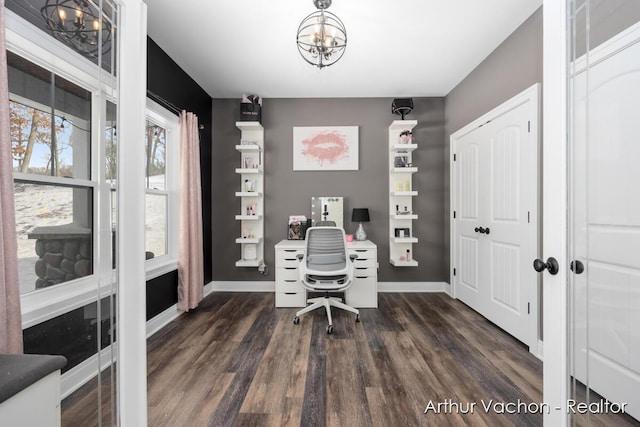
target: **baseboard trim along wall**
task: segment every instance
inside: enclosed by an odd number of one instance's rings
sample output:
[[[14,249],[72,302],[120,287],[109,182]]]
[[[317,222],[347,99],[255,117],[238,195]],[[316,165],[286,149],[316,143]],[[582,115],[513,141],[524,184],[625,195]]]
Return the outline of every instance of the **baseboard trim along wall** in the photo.
[[[98,363],[98,354],[96,353],[73,368],[61,375],[60,390],[60,396],[61,400],[65,398],[78,389],[87,382],[97,376],[96,367]],[[112,350],[112,346],[109,346],[100,351],[100,372],[111,365]],[[117,343],[113,345],[117,350]]]
[[[448,283],[444,282],[378,282],[378,292],[404,292],[408,293],[413,292],[425,293],[434,292],[444,292],[450,295],[450,287]]]

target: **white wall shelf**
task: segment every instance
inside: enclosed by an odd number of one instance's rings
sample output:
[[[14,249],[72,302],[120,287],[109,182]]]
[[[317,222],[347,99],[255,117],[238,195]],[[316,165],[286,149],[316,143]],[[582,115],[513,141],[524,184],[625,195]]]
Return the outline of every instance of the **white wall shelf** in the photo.
[[[264,142],[264,127],[258,122],[236,122],[236,126],[241,132],[241,144],[234,146],[240,154],[240,167],[235,169],[236,174],[240,176],[240,191],[235,191],[235,196],[240,198],[240,213],[235,215],[235,220],[240,222],[240,237],[234,241],[240,245],[240,259],[235,263],[235,267],[257,267],[263,262],[264,256]]]
[[[262,219],[262,215],[236,215],[235,218],[236,220],[247,221],[257,221]]]
[[[410,197],[419,195],[417,191],[392,191],[391,194],[391,196],[397,196],[395,197],[404,196],[410,196]],[[396,211],[391,211],[394,212]]]
[[[241,192],[237,192],[234,194],[238,197],[262,197],[263,195],[263,193],[259,191],[249,192],[243,191]]]
[[[412,131],[417,124],[417,120],[395,120],[389,127],[389,235],[390,263],[395,267],[417,267],[418,263],[413,256],[413,244],[418,243],[418,238],[413,236],[413,227],[412,221],[417,219],[418,215],[413,212],[413,198],[419,193],[413,189],[413,175],[418,172],[418,168],[413,165],[413,153],[419,146],[411,138],[401,138],[401,133],[405,131]],[[396,237],[396,229],[403,229],[399,231],[410,237]],[[405,214],[400,212],[410,212]]]
[[[417,167],[396,167],[392,169],[393,174],[394,173],[415,173],[418,171]]]
[[[257,168],[253,168],[249,169],[245,168],[236,168],[235,172],[238,174],[261,174],[263,171],[261,167]]]
[[[236,243],[243,244],[257,244],[262,243],[262,237],[257,237],[251,238],[239,237],[241,238],[236,238]]]
[[[392,212],[391,215],[392,219],[399,220],[416,220],[418,219],[418,215],[416,214],[397,214]]]

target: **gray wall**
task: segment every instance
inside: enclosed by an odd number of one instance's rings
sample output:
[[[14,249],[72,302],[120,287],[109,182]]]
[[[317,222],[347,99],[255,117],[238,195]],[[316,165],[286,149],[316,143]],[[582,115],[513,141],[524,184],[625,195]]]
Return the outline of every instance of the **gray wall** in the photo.
[[[445,247],[449,254],[450,201],[449,196],[449,136],[472,121],[536,83],[542,82],[543,68],[542,31],[543,27],[542,6],[534,13],[459,84],[445,97],[445,126],[446,138],[444,154],[444,178],[446,189],[444,194],[445,220]],[[449,256],[446,257],[447,273],[449,270]]]
[[[414,222],[414,234],[421,240],[414,248],[414,257],[421,264],[416,268],[394,268],[389,263],[388,232],[389,223],[388,200],[388,128],[392,121],[400,118],[390,113],[392,99],[382,98],[340,99],[264,99],[262,121],[265,131],[265,260],[270,269],[269,276],[261,276],[255,268],[237,268],[233,265],[240,255],[240,250],[234,239],[240,234],[240,226],[233,216],[240,211],[240,201],[233,195],[239,188],[239,178],[234,172],[240,157],[234,146],[240,140],[240,131],[234,126],[239,110],[239,100],[213,99],[212,191],[213,209],[213,279],[217,281],[274,280],[274,245],[286,236],[287,219],[290,214],[311,215],[311,196],[344,196],[344,224],[346,232],[355,232],[355,224],[350,222],[353,207],[370,208],[371,222],[365,225],[368,236],[378,246],[379,280],[387,282],[418,281],[447,281],[446,263],[449,257],[444,247],[444,168],[445,164],[444,143],[444,98],[414,98],[414,111],[407,118],[419,121],[413,135],[419,146],[412,156],[420,171],[414,175],[414,188],[420,192],[413,205],[420,219]],[[308,172],[292,171],[292,130],[294,126],[320,126],[325,125],[359,125],[359,171]]]
[[[575,24],[576,28],[575,30],[576,36],[574,57],[578,58],[586,52],[586,46],[588,42],[591,49],[601,44],[620,32],[636,23],[640,20],[640,1],[636,0],[614,0],[598,1],[590,0],[586,8],[587,0],[582,0],[577,2],[579,6],[576,11]],[[586,32],[587,24],[587,20],[589,20],[589,29],[588,38]]]

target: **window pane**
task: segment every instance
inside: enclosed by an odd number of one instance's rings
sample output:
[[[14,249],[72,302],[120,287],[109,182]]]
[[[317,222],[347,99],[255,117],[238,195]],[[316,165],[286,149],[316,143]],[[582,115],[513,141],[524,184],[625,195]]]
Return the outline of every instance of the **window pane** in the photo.
[[[146,142],[145,140],[147,165],[146,166],[146,188],[151,189],[166,190],[166,129],[147,121],[146,124]]]
[[[167,254],[167,195],[161,194],[146,194],[146,208],[145,215],[146,219],[145,236],[147,259]]]
[[[9,77],[11,137],[14,171],[43,175],[71,177],[86,179],[90,179],[91,97],[90,92],[42,68],[11,52],[7,52]]]
[[[21,294],[93,274],[92,241],[93,226],[92,219],[93,190],[89,188],[66,187],[15,181],[15,201],[18,242],[19,273]]]
[[[116,166],[117,162],[117,134],[116,130],[117,110],[116,104],[108,101],[106,103],[106,123],[105,132],[106,150],[105,175],[107,183],[111,184],[115,184],[117,170]]]

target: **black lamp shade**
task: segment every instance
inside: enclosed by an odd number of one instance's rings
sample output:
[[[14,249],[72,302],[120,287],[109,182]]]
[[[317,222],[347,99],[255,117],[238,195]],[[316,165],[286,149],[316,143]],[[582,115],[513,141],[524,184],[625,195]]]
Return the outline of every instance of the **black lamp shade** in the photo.
[[[369,212],[368,208],[354,208],[352,214],[352,222],[369,222],[370,220]]]

